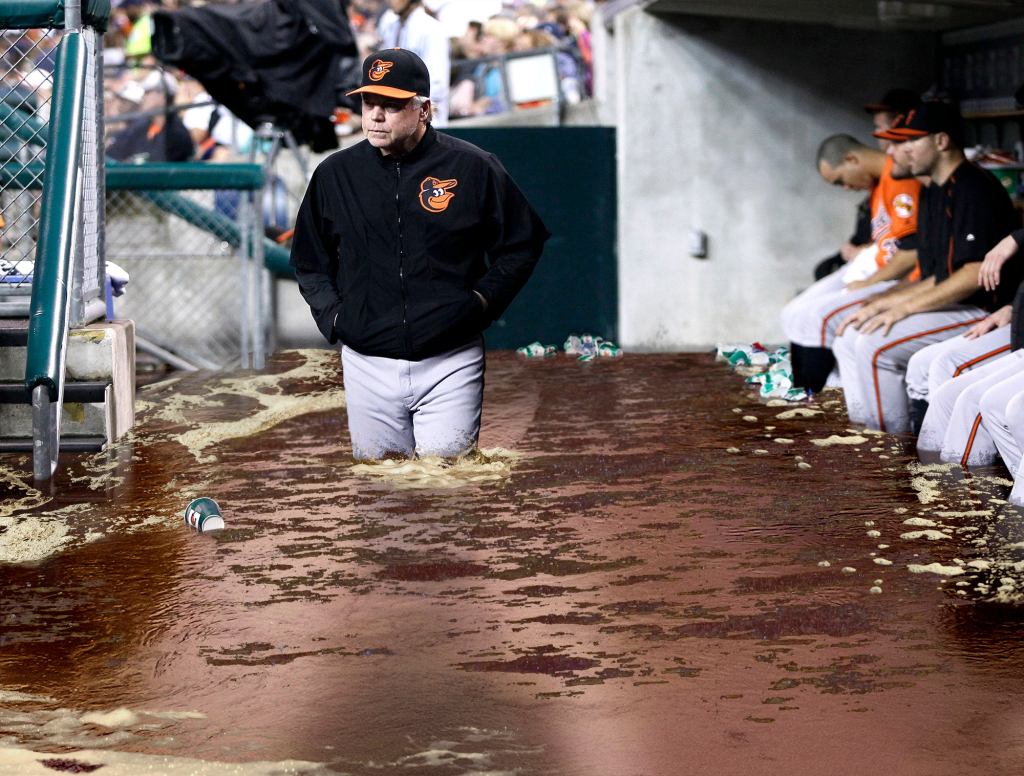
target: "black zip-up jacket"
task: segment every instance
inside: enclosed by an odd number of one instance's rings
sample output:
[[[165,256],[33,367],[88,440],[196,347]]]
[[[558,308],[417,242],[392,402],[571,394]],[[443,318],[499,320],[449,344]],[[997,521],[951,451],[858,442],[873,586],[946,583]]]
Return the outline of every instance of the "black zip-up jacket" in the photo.
[[[419,360],[466,344],[503,313],[530,276],[549,235],[537,214],[495,157],[473,145],[437,132],[430,126],[418,146],[403,157],[385,156],[366,141],[331,155],[315,170],[298,214],[290,257],[301,290],[323,335],[333,344],[339,340],[364,355]],[[488,300],[485,308],[474,290]]]

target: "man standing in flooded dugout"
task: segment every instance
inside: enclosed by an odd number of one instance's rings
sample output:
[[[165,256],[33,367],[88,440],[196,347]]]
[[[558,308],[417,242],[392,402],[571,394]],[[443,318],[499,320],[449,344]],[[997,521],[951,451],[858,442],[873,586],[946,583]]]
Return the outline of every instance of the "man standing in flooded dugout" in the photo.
[[[362,95],[364,141],[329,156],[314,172],[298,214],[291,255],[300,289],[322,334],[332,344],[340,342],[348,419],[354,456],[359,459],[418,455],[457,456],[474,449],[479,435],[483,390],[484,354],[482,331],[502,314],[531,275],[550,233],[496,157],[470,144],[438,132],[431,126],[430,77],[425,63],[410,50],[390,49],[373,53],[363,62],[361,86],[349,94]]]

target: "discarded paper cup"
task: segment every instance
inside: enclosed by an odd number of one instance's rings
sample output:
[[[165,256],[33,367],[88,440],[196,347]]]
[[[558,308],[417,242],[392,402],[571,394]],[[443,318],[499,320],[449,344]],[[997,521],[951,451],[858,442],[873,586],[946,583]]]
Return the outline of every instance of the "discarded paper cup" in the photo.
[[[225,524],[217,502],[210,498],[203,497],[193,500],[186,508],[184,514],[184,522],[191,528],[201,533],[223,529]]]

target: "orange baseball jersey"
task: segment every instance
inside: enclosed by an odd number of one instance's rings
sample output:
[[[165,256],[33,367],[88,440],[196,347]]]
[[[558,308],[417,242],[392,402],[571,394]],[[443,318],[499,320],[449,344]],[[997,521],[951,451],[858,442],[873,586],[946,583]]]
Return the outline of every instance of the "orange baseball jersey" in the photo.
[[[900,180],[893,179],[891,172],[893,163],[892,157],[887,156],[884,163],[882,174],[871,195],[871,217],[872,239],[877,245],[876,263],[879,268],[884,267],[896,253],[898,241],[915,233],[917,229],[918,208],[921,185],[915,178]]]

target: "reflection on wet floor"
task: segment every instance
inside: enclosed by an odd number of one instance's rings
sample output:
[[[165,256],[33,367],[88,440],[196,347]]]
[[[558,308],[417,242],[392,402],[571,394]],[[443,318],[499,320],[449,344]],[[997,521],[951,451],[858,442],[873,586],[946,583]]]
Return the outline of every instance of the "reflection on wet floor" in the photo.
[[[1024,725],[1013,701],[1023,688],[1024,515],[1006,504],[1006,472],[974,473],[914,463],[902,440],[849,428],[836,392],[799,408],[758,401],[729,370],[703,355],[630,356],[616,362],[520,361],[502,353],[490,357],[482,445],[490,454],[453,467],[356,467],[349,457],[336,354],[304,351],[280,354],[263,375],[191,375],[140,393],[141,421],[131,440],[108,454],[70,459],[51,489],[33,489],[27,457],[8,456],[0,485],[0,585],[0,772],[27,773],[24,749],[50,760],[104,764],[106,774],[142,768],[103,757],[170,756],[154,772],[198,772],[193,761],[251,764],[236,772],[494,774],[853,774],[880,767],[901,774],[1015,773],[1024,759]],[[228,524],[224,531],[198,536],[184,527],[180,512],[200,494],[218,499]]]

